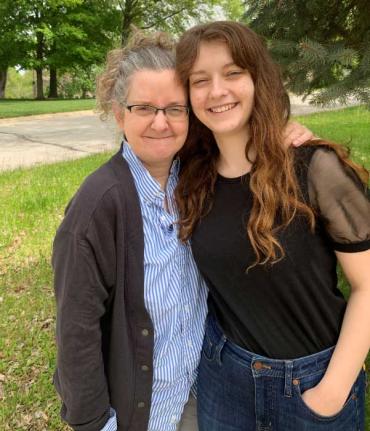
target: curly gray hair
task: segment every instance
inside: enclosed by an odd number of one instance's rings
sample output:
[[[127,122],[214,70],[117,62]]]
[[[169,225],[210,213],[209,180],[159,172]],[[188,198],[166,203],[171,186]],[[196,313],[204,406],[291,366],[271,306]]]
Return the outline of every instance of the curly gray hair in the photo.
[[[140,31],[135,31],[125,48],[112,50],[108,54],[105,69],[97,80],[97,108],[101,113],[102,119],[106,119],[109,114],[112,110],[112,104],[116,103],[122,106],[125,104],[132,76],[138,71],[143,70],[158,70],[175,69],[175,41],[167,34],[162,32],[146,35]]]

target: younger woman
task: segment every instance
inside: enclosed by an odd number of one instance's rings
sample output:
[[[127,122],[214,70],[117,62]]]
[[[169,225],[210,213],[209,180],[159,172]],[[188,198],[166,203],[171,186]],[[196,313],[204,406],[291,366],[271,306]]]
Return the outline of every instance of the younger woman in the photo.
[[[192,28],[183,35],[177,47],[177,69],[183,83],[188,86],[194,118],[188,140],[181,154],[182,169],[176,194],[181,217],[180,236],[184,241],[191,237],[194,257],[209,287],[209,313],[199,372],[198,393],[198,416],[200,431],[314,431],[318,430],[355,431],[364,430],[364,404],[365,374],[362,367],[370,345],[370,203],[365,191],[369,172],[354,165],[340,147],[321,141],[305,147],[286,149],[282,144],[282,131],[289,117],[289,102],[279,74],[264,45],[256,34],[243,25],[232,22],[217,22]],[[352,287],[348,305],[337,287],[336,266],[337,258]]]

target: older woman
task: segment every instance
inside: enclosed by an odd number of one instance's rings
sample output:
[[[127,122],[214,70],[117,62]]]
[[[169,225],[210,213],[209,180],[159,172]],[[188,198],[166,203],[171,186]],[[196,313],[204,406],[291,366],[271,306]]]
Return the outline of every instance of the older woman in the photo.
[[[183,411],[196,376],[206,317],[206,290],[194,263],[189,245],[178,240],[177,220],[178,215],[174,199],[179,163],[175,158],[185,141],[188,130],[188,102],[186,93],[175,73],[174,44],[163,34],[147,37],[137,34],[126,49],[110,52],[106,69],[100,78],[98,93],[101,108],[106,115],[112,110],[125,138],[121,149],[111,160],[87,178],[69,205],[54,242],[53,260],[57,306],[57,337],[58,353],[55,385],[63,401],[62,416],[75,430],[84,431],[112,430],[165,431],[196,429],[192,403]]]
[[[88,177],[69,205],[54,242],[53,262],[57,303],[57,332],[58,358],[55,385],[63,401],[62,416],[75,430],[93,431],[102,429],[135,430],[175,430],[194,381],[201,347],[206,309],[206,293],[195,265],[188,245],[178,242],[176,226],[177,215],[173,195],[177,181],[178,161],[173,159],[184,143],[188,129],[187,95],[175,76],[173,44],[163,35],[147,38],[137,35],[126,49],[110,53],[106,71],[100,79],[99,88],[100,103],[106,113],[113,107],[117,121],[126,138],[121,149],[110,161]]]

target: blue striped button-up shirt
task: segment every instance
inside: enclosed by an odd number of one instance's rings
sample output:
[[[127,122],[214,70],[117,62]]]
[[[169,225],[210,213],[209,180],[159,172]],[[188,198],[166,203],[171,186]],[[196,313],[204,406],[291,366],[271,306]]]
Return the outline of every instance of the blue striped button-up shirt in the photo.
[[[174,192],[178,177],[179,162],[174,160],[164,192],[159,184],[150,174],[133,152],[126,142],[123,149],[123,156],[129,165],[139,196],[143,220],[144,236],[144,300],[154,326],[154,351],[152,399],[148,431],[175,431],[191,388],[195,381],[204,332],[204,326],[207,310],[206,298],[207,292],[205,285],[196,267],[189,244],[182,244],[178,239],[177,221],[178,215],[174,199]],[[106,430],[112,430],[107,422]],[[116,422],[113,416],[109,422]]]

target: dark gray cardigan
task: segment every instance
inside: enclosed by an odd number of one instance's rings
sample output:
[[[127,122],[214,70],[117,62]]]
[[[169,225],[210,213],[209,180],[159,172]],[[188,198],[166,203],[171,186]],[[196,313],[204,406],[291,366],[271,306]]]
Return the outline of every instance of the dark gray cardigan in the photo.
[[[52,262],[55,275],[55,290],[57,306],[57,368],[54,378],[55,386],[63,401],[61,416],[75,431],[99,431],[109,418],[109,406],[113,407],[117,414],[119,431],[146,431],[148,424],[152,391],[153,325],[144,304],[144,239],[140,205],[133,178],[120,150],[115,156],[86,179],[68,206],[64,219],[55,236]]]

